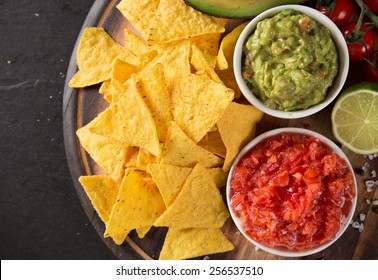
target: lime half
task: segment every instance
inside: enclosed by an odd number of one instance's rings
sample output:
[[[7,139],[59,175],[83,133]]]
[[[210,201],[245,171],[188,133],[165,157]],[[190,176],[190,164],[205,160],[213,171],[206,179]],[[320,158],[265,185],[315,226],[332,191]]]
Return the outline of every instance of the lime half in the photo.
[[[373,154],[378,152],[378,83],[361,83],[348,88],[342,93],[336,102],[332,112],[332,125],[333,133],[337,140],[352,151],[359,154]]]

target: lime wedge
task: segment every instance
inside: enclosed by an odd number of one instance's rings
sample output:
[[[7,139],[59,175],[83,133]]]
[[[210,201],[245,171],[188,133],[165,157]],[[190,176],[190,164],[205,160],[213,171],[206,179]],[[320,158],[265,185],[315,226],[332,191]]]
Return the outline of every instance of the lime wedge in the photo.
[[[373,154],[378,152],[378,83],[360,83],[345,90],[339,97],[334,105],[331,118],[332,118],[332,125],[333,133],[337,140],[352,151],[359,154]]]

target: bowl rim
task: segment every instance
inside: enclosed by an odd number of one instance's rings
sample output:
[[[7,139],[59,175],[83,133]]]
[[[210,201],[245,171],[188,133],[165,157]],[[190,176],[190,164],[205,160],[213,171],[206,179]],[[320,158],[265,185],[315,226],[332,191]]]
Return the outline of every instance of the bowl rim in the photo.
[[[285,119],[293,119],[307,117],[320,111],[330,104],[335,99],[342,89],[347,79],[349,68],[349,57],[347,44],[339,28],[335,25],[333,21],[320,12],[313,8],[301,5],[280,5],[267,10],[254,17],[246,26],[241,33],[236,43],[234,51],[233,60],[234,75],[239,88],[247,100],[253,105],[265,113],[272,116]],[[292,9],[309,16],[316,21],[329,29],[338,52],[339,67],[337,76],[335,77],[332,85],[328,88],[326,97],[322,102],[306,109],[295,111],[283,111],[269,108],[252,93],[243,79],[241,74],[243,47],[247,39],[257,26],[257,23],[266,18],[272,17],[285,9]]]
[[[269,253],[280,256],[287,257],[302,257],[311,255],[319,252],[329,247],[341,237],[350,224],[354,215],[356,209],[358,192],[357,185],[357,181],[351,164],[348,158],[342,150],[332,141],[330,139],[319,133],[308,129],[292,127],[282,127],[264,132],[249,142],[239,153],[235,159],[229,171],[226,186],[226,195],[227,205],[232,219],[237,228],[247,240],[257,247]],[[345,160],[352,174],[355,191],[356,194],[352,201],[351,207],[348,215],[342,222],[339,230],[334,238],[318,247],[304,251],[289,251],[272,248],[264,245],[254,240],[245,233],[242,227],[242,224],[240,220],[235,214],[231,206],[230,200],[231,200],[230,194],[231,190],[231,186],[230,186],[234,171],[236,166],[242,157],[253,147],[265,139],[282,133],[297,133],[318,138],[322,143],[326,145],[334,152]]]

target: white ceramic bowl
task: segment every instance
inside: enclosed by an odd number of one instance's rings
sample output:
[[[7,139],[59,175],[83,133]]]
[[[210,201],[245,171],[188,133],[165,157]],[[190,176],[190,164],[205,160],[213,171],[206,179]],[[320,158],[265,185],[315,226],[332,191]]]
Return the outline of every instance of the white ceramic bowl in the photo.
[[[286,257],[301,257],[311,255],[319,252],[325,249],[335,242],[345,231],[349,225],[353,217],[357,202],[357,184],[353,169],[348,159],[341,149],[333,142],[321,134],[306,129],[289,127],[272,130],[264,133],[255,138],[242,149],[234,161],[229,173],[227,183],[226,192],[227,204],[232,218],[239,231],[241,232],[246,239],[259,248],[269,253]],[[331,150],[345,160],[353,176],[356,195],[352,201],[349,213],[345,220],[342,223],[339,230],[334,239],[322,244],[315,248],[303,251],[293,251],[269,247],[262,244],[254,240],[244,232],[241,221],[235,214],[231,206],[231,183],[234,171],[236,166],[242,157],[256,145],[262,141],[284,132],[287,133],[297,133],[314,137],[319,139],[323,143],[327,145]]]
[[[329,18],[318,11],[312,8],[300,5],[282,5],[269,9],[255,17],[244,29],[238,39],[234,52],[234,72],[237,83],[242,93],[250,103],[265,113],[275,117],[287,119],[302,118],[318,112],[327,106],[334,100],[341,90],[347,78],[349,67],[349,59],[347,45],[343,36],[339,29]],[[332,87],[329,88],[326,98],[319,104],[313,106],[307,109],[289,112],[273,109],[268,107],[251,92],[241,75],[242,61],[243,47],[248,38],[254,31],[257,25],[257,23],[266,18],[272,17],[285,9],[292,9],[309,16],[319,23],[325,26],[330,30],[338,52],[339,58],[339,70],[337,75],[334,80]]]

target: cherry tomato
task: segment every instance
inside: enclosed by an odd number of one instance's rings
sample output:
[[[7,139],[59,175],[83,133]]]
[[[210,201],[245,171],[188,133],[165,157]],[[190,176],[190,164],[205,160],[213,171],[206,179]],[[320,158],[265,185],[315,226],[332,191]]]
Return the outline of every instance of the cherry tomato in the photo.
[[[321,1],[317,1],[316,9],[318,10],[330,18],[336,25],[340,27],[346,24],[350,18],[352,14],[353,10],[353,4],[352,0],[341,0],[325,1]]]
[[[378,0],[364,0],[364,2],[373,13],[378,14]]]
[[[368,31],[360,38],[365,42],[365,47],[361,42],[357,42],[356,39],[350,38],[350,34],[352,33],[355,28],[357,22],[350,22],[341,29],[343,35],[347,42],[350,60],[353,61],[357,61],[367,57],[374,49],[374,33],[372,29]],[[360,27],[358,31],[363,31],[371,26],[365,24]]]
[[[374,53],[376,54],[370,56],[370,58],[369,62],[365,60],[363,62],[363,76],[366,81],[378,83],[378,52]]]

